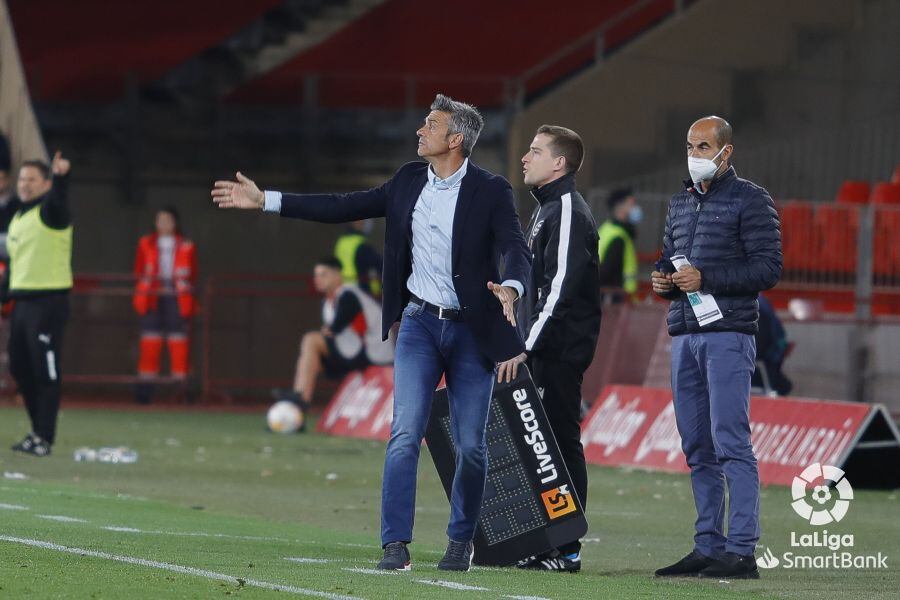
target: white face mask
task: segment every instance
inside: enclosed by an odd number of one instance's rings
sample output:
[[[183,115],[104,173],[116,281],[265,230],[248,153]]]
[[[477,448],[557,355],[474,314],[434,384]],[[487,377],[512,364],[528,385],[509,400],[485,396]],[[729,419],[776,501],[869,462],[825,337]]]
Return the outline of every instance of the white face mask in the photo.
[[[642,207],[639,205],[635,205],[629,210],[628,217],[628,221],[633,224],[637,224],[641,222],[643,215]]]
[[[728,146],[725,146],[711,159],[695,157],[688,157],[687,162],[691,180],[695,183],[712,180],[720,166],[714,162],[724,150]]]

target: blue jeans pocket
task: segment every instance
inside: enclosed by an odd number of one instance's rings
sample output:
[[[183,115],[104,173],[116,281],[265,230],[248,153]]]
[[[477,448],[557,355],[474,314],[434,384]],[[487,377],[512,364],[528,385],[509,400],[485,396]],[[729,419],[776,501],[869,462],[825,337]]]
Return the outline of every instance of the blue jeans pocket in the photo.
[[[409,302],[402,312],[402,317],[408,317],[413,316],[417,314],[422,311],[422,306],[416,304],[412,302]]]

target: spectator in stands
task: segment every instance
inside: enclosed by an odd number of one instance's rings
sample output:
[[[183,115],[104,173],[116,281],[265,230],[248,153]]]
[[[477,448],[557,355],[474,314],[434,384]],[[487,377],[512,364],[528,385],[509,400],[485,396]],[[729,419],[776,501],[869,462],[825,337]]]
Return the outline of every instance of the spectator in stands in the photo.
[[[138,368],[139,382],[135,390],[135,398],[138,403],[145,404],[151,401],[154,381],[159,378],[161,354],[164,340],[168,346],[170,369],[173,380],[185,382],[189,373],[189,345],[190,321],[195,309],[194,288],[197,276],[196,250],[193,242],[183,236],[177,210],[169,205],[156,212],[155,231],[140,238],[137,246],[134,265],[136,284],[133,300],[134,309],[139,316],[141,329]]]
[[[355,285],[375,298],[381,298],[381,282],[382,258],[375,248],[367,242],[374,223],[374,219],[351,221],[346,232],[340,236],[335,246],[334,254],[341,263],[343,282],[348,285]]]
[[[15,300],[11,318],[9,348],[10,371],[24,399],[33,430],[11,449],[15,451],[42,457],[50,454],[55,438],[61,388],[60,352],[64,330],[69,314],[69,291],[73,284],[71,264],[73,230],[67,192],[70,162],[57,152],[50,166],[38,160],[25,161],[20,169],[17,190],[21,205],[11,220],[7,242],[11,261],[2,286],[2,301]]]
[[[370,365],[387,365],[393,361],[393,345],[391,341],[382,341],[380,326],[381,305],[357,286],[342,283],[342,264],[336,257],[327,257],[318,261],[314,268],[314,283],[316,291],[324,295],[322,310],[322,329],[303,334],[295,370],[293,390],[283,398],[295,402],[302,410],[306,410],[312,400],[318,374],[322,370],[327,378],[338,379],[352,371],[363,369]]]
[[[440,570],[469,571],[474,549],[473,541],[482,503],[487,471],[486,430],[495,365],[518,355],[525,349],[516,327],[514,302],[523,295],[530,267],[530,256],[517,215],[510,183],[468,160],[483,126],[483,117],[471,106],[438,94],[418,132],[418,155],[425,160],[406,164],[382,186],[346,194],[287,194],[260,190],[253,181],[238,173],[236,181],[215,181],[212,197],[221,208],[255,209],[320,222],[346,222],[363,218],[385,217],[386,226],[382,326],[382,338],[400,320],[394,374],[394,412],[386,456],[382,494],[382,546],[385,552],[377,567],[386,570],[410,570],[411,562],[408,545],[412,540],[417,464],[435,388],[445,372],[451,412],[454,416],[453,441],[457,450],[456,476],[452,486],[447,550],[437,566]],[[500,279],[501,257],[507,277]]]
[[[759,482],[757,464],[751,443],[749,419],[750,382],[755,363],[758,312],[757,294],[776,285],[782,270],[781,238],[777,211],[769,194],[762,188],[737,176],[729,161],[734,150],[731,127],[723,118],[711,116],[696,121],[688,131],[686,147],[691,180],[670,201],[665,226],[662,261],[652,275],[653,291],[671,301],[668,318],[672,360],[671,371],[676,421],[690,473],[697,514],[694,550],[677,563],[656,571],[657,576],[695,576],[721,578],[758,578],[754,552],[759,536]],[[719,320],[704,318],[701,327],[693,307],[698,299],[694,291],[712,295],[721,313]],[[691,265],[683,265],[676,273],[670,259],[678,254],[688,258]],[[724,533],[725,483],[729,497],[727,538]]]
[[[607,201],[609,216],[598,230],[598,249],[600,261],[600,285],[604,288],[618,288],[625,292],[608,292],[606,296],[612,303],[619,303],[628,298],[635,299],[637,291],[638,261],[634,242],[636,235],[635,227],[642,220],[642,208],[638,205],[631,189],[623,188],[612,191]]]
[[[789,345],[784,327],[772,305],[761,293],[758,298],[759,306],[759,330],[755,337],[757,352],[757,364],[752,379],[752,387],[765,389],[760,364],[764,367],[769,387],[779,395],[784,396],[789,395],[792,389],[792,383],[781,370],[788,351]]]
[[[516,378],[518,365],[526,360],[536,386],[543,391],[543,405],[564,461],[572,478],[575,493],[585,508],[588,488],[587,473],[581,437],[581,388],[584,372],[592,362],[599,333],[601,317],[596,225],[589,208],[576,188],[576,176],[584,157],[583,142],[577,133],[565,127],[546,125],[539,127],[529,149],[522,159],[525,184],[533,186],[531,194],[538,202],[526,238],[533,257],[529,287],[519,307],[519,320],[525,340],[525,353],[498,366],[498,381]],[[576,572],[581,568],[581,544],[577,540],[519,563],[521,568],[540,570]]]

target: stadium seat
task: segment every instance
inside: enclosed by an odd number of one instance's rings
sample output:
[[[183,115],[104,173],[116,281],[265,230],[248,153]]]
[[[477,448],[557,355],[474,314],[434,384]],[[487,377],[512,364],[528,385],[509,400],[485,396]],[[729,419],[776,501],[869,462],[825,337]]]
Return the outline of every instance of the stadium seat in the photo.
[[[900,204],[900,183],[880,182],[874,188],[870,200],[874,204]]]
[[[897,165],[895,168],[891,178],[891,183],[898,184],[900,184],[900,165]]]
[[[873,269],[876,285],[889,285],[897,283],[900,278],[900,208],[890,207],[878,207],[875,212],[873,250]]]
[[[814,213],[812,204],[802,201],[789,201],[780,205],[784,269],[787,273],[796,275],[800,272],[807,272],[814,267],[817,250],[815,245],[816,239],[813,219]]]
[[[847,180],[842,183],[835,199],[836,202],[844,204],[864,204],[868,202],[870,194],[870,187],[869,182],[853,180]]]
[[[674,4],[671,0],[639,3],[635,0],[571,0],[565,3],[567,28],[546,27],[546,2],[539,0],[488,2],[481,0],[457,0],[452,3],[455,15],[478,15],[467,23],[466,42],[455,49],[450,68],[436,66],[434,58],[426,53],[411,51],[425,30],[432,39],[443,39],[457,31],[453,20],[434,20],[433,11],[421,9],[422,0],[390,0],[343,28],[330,38],[232,93],[230,101],[253,104],[260,103],[293,104],[303,100],[301,82],[306,75],[328,73],[343,74],[321,80],[317,89],[319,106],[334,108],[376,107],[387,108],[405,107],[410,98],[412,81],[415,104],[428,106],[437,91],[459,97],[480,106],[502,106],[508,92],[499,80],[503,78],[514,78],[564,49],[564,54],[525,82],[526,93],[536,92],[591,63],[596,53],[594,36],[583,37],[607,23],[615,25],[605,38],[605,48],[619,47],[672,12]],[[361,79],[346,74],[359,72],[379,75]],[[509,23],[514,13],[515,27],[497,27],[496,23]],[[497,48],[515,48],[516,52],[498,52]],[[465,67],[466,77],[458,77],[460,65]],[[583,40],[572,48],[573,41]]]
[[[857,247],[859,227],[859,211],[858,207],[839,204],[820,204],[816,210],[814,220],[817,240],[818,254],[814,259],[817,263],[814,269],[830,276],[836,276],[840,282],[846,282],[847,276],[855,273],[857,262]]]

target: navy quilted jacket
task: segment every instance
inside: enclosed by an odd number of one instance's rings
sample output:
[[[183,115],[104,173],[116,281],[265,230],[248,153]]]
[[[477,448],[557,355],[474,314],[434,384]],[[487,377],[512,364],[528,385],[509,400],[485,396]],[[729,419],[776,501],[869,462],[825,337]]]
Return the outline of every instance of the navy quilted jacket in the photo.
[[[718,331],[732,331],[754,335],[758,332],[758,293],[773,287],[779,280],[782,270],[782,254],[779,218],[773,201],[765,189],[736,176],[733,166],[711,183],[709,191],[704,195],[689,187],[673,196],[669,204],[663,243],[663,260],[682,253],[702,273],[701,291],[714,295],[724,318],[700,328],[685,294],[676,289],[664,297],[671,299],[667,322],[669,335]]]

